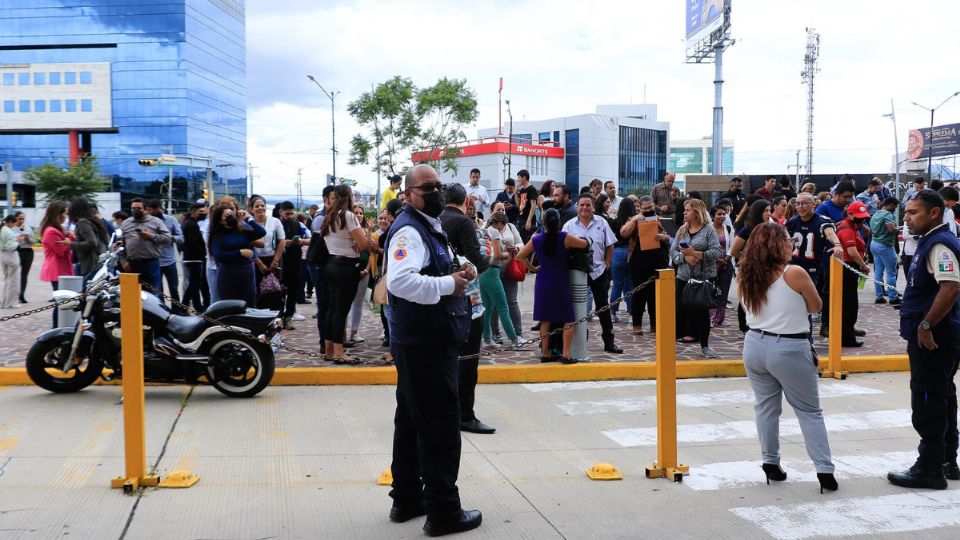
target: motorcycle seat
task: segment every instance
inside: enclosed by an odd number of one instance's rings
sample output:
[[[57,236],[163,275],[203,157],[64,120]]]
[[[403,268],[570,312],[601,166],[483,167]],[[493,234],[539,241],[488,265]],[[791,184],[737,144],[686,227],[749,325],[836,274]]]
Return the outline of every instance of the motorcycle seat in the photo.
[[[245,301],[241,300],[232,299],[230,300],[221,300],[213,303],[208,307],[204,313],[204,315],[216,319],[224,316],[241,314],[246,311],[247,305]]]
[[[167,331],[178,340],[184,343],[196,340],[210,325],[207,321],[200,317],[194,316],[171,315],[167,321]]]

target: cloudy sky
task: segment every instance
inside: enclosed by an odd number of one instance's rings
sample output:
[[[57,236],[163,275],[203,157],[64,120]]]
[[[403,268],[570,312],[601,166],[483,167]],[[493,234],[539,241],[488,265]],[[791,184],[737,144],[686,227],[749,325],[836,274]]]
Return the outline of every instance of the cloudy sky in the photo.
[[[697,138],[711,134],[714,66],[684,64],[684,0],[565,1],[490,0],[486,1],[389,1],[247,0],[247,36],[249,161],[253,162],[256,192],[278,195],[293,194],[297,168],[303,168],[305,197],[318,193],[331,166],[330,101],[305,76],[312,73],[326,89],[339,91],[335,108],[338,150],[337,175],[359,179],[362,190],[375,190],[375,174],[367,167],[348,167],[349,140],[359,130],[346,111],[347,104],[375,84],[400,74],[425,87],[441,77],[466,78],[479,97],[479,120],[467,133],[496,125],[498,77],[505,79],[504,98],[511,100],[515,120],[532,120],[593,112],[597,104],[657,103],[659,119],[671,123],[671,139]],[[897,1],[881,0],[807,0],[800,2],[733,0],[732,33],[737,42],[724,56],[725,139],[735,140],[735,170],[744,173],[786,173],[797,149],[806,148],[806,87],[801,81],[807,26],[821,33],[821,67],[816,86],[814,173],[876,172],[889,170],[893,151],[893,126],[883,115],[895,104],[901,152],[906,148],[908,129],[929,125],[929,113],[909,103],[934,106],[960,88],[960,76],[952,59],[957,49],[953,31],[960,23],[960,7],[948,0]],[[936,124],[960,122],[960,96],[937,111]]]

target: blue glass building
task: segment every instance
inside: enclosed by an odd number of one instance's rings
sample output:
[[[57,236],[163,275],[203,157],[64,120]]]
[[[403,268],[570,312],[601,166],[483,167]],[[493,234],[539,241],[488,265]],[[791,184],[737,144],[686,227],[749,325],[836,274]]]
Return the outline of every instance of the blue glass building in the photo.
[[[97,157],[102,172],[112,178],[114,190],[122,191],[125,200],[135,196],[166,196],[167,168],[138,166],[138,158],[156,158],[163,153],[213,160],[214,195],[246,193],[246,107],[245,12],[242,0],[4,0],[0,4],[0,162],[11,162],[17,171],[47,162],[66,163],[69,151],[68,128],[80,131],[81,147]],[[206,170],[175,166],[173,196],[179,208],[201,197]]]

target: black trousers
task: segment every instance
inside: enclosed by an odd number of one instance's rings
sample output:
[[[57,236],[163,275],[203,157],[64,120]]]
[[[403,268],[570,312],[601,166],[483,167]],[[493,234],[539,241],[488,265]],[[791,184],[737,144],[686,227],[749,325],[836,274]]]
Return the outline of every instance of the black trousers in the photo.
[[[957,413],[957,392],[954,380],[960,356],[960,345],[947,345],[939,342],[939,348],[932,350],[923,349],[912,339],[906,346],[911,370],[911,382],[912,422],[921,439],[918,449],[919,457],[917,463],[925,471],[938,471],[944,462],[956,461],[958,442]]]
[[[822,305],[821,314],[821,328],[829,328],[829,324],[830,316],[829,312],[830,298],[830,290],[829,286],[830,282],[830,265],[828,260],[820,270],[820,278],[818,284],[818,290]]]
[[[337,344],[343,344],[347,316],[356,293],[360,277],[360,270],[357,266],[358,259],[343,257],[331,257],[326,264],[324,274],[328,296],[328,308],[324,315],[324,326],[323,333],[324,339]]]
[[[687,284],[687,281],[676,279],[676,323],[677,333],[679,337],[688,336],[699,339],[701,347],[707,347],[709,343],[710,330],[709,319],[709,309],[684,306],[681,301],[683,291]]]
[[[209,290],[207,290],[206,277],[206,265],[205,261],[184,261],[183,266],[185,277],[186,287],[184,291],[183,302],[185,305],[190,306],[195,310],[202,311],[209,305]],[[202,299],[204,295],[203,290],[206,290],[206,300]]]
[[[665,250],[651,250],[643,252],[638,250],[633,253],[628,262],[628,267],[634,288],[652,277],[656,276],[658,269],[667,268],[668,263]],[[655,293],[656,287],[651,284],[635,293],[633,299],[631,317],[633,326],[638,327],[642,326],[644,310],[649,314],[651,332],[656,332],[656,310]]]
[[[300,258],[295,260],[285,260],[282,272],[282,283],[285,293],[285,308],[283,314],[284,317],[290,317],[295,313],[298,296],[303,297],[303,292],[301,276],[302,271]]]
[[[461,510],[457,484],[461,447],[457,357],[460,347],[456,344],[409,346],[393,343],[391,347],[398,374],[396,394],[397,405],[394,420],[393,459],[391,466],[393,482],[390,495],[398,506],[411,506],[422,497],[429,516],[447,516]]]
[[[25,298],[24,294],[27,286],[27,281],[34,257],[34,250],[31,248],[18,248],[18,253],[20,265],[20,281],[19,296],[21,300]]]
[[[842,313],[842,327],[841,340],[844,344],[855,340],[854,328],[858,318],[858,311],[859,307],[858,296],[858,282],[859,278],[858,274],[851,270],[844,267],[843,272]]]
[[[609,291],[611,276],[610,270],[606,269],[602,274],[595,279],[588,277],[588,285],[594,298],[594,302],[598,311],[602,310],[598,315],[600,321],[602,332],[602,337],[605,344],[614,339],[612,317],[610,310],[603,310],[607,306],[609,302]]]
[[[329,308],[329,301],[326,283],[325,272],[325,267],[316,265],[312,263],[308,263],[312,268],[312,277],[314,282],[315,296],[317,307],[317,325],[319,344],[324,345],[324,333],[325,315]]]
[[[459,360],[459,389],[461,421],[468,421],[476,418],[474,410],[475,393],[478,377],[479,356],[465,360]],[[471,356],[480,353],[483,322],[483,317],[472,319],[467,341],[460,345],[459,356]]]

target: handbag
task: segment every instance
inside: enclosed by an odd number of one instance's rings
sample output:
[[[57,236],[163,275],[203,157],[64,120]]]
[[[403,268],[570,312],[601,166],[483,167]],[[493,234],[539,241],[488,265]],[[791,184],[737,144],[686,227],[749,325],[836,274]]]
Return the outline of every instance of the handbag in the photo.
[[[518,282],[522,282],[525,280],[526,272],[526,268],[520,261],[515,258],[511,258],[507,264],[504,271],[508,279]]]
[[[721,289],[716,284],[709,280],[704,280],[691,278],[687,282],[681,296],[681,304],[687,307],[706,309],[715,309],[720,307],[725,304]],[[705,262],[701,260],[701,276],[704,274]]]
[[[272,272],[265,275],[260,284],[260,291],[261,295],[275,293],[279,293],[282,289],[280,282],[275,273]]]
[[[371,296],[373,303],[381,305],[387,305],[389,302],[386,274],[387,270],[387,264],[388,260],[384,252],[383,265],[380,275],[374,288]]]
[[[587,248],[574,248],[568,249],[568,270],[577,270],[589,274],[593,271],[593,262],[592,241],[587,239],[590,244]]]

